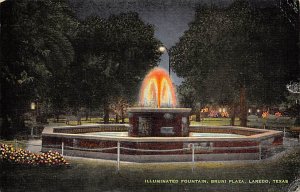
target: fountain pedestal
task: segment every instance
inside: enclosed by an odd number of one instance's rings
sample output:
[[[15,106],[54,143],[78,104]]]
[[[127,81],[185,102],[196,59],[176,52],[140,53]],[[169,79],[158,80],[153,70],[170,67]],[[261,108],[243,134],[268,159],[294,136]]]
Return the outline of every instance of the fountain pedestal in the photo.
[[[128,111],[130,128],[128,134],[129,136],[138,137],[186,137],[189,133],[188,129],[189,125],[189,114],[191,110],[190,108],[129,108]]]

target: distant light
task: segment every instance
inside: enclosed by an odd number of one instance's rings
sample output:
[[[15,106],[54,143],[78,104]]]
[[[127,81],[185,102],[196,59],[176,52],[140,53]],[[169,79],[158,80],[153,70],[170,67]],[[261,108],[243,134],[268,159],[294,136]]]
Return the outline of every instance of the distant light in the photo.
[[[222,111],[225,112],[226,112],[226,108],[223,108]]]
[[[222,112],[222,108],[219,108],[219,112],[221,113]]]
[[[31,105],[30,109],[31,107],[31,110],[35,110],[36,106],[35,102],[32,102]]]
[[[166,52],[166,47],[162,46],[161,46],[158,48],[159,52],[164,53]]]
[[[258,108],[257,110],[258,114],[260,111]]]
[[[248,112],[251,113],[251,109],[249,109]]]

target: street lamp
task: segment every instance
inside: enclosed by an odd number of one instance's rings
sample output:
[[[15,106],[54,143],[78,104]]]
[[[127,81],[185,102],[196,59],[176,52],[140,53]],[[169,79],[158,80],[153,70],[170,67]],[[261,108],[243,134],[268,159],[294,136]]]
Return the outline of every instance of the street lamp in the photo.
[[[32,102],[30,106],[31,110],[35,110],[36,108],[36,103],[34,102]]]
[[[158,48],[159,52],[163,53],[167,53],[169,57],[168,70],[169,76],[171,76],[171,68],[170,64],[171,60],[171,55],[169,49],[165,46],[161,46]]]
[[[32,115],[33,121],[37,122],[36,121],[36,116],[34,119],[35,113],[35,112],[37,105],[36,107],[36,102],[31,102],[30,107],[30,108],[32,111]],[[31,127],[31,136],[33,136],[33,125],[29,127]]]

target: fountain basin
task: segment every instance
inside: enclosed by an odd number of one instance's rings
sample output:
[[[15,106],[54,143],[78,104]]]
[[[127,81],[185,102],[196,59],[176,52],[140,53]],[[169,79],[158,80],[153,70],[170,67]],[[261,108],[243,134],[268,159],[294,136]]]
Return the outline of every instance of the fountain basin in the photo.
[[[119,142],[121,148],[120,152],[122,161],[144,162],[162,162],[191,161],[192,155],[192,150],[191,146],[194,145],[195,149],[195,161],[236,160],[258,160],[262,154],[266,153],[271,149],[276,146],[282,145],[283,139],[283,134],[279,131],[227,126],[188,126],[188,132],[190,136],[186,137],[137,137],[125,136],[121,134],[130,129],[130,125],[111,124],[103,125],[89,125],[58,127],[48,127],[44,129],[42,136],[42,151],[55,150],[61,152],[61,146],[64,142],[64,153],[65,155],[86,157],[117,160],[117,147]],[[192,136],[198,133],[215,134],[208,137]],[[235,134],[239,136],[232,135],[224,137],[216,137],[216,134]],[[120,135],[112,135],[107,134],[101,135],[101,132],[105,133],[109,132],[120,133]],[[95,132],[100,134],[90,134]],[[102,151],[101,149],[107,149]]]

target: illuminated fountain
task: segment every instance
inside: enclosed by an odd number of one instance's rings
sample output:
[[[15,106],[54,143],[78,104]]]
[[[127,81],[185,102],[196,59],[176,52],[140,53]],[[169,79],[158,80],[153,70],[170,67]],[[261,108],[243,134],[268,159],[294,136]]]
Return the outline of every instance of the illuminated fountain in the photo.
[[[132,126],[129,130],[129,136],[134,136],[145,137],[154,136],[158,137],[167,136],[175,136],[179,137],[184,136],[188,136],[189,114],[192,109],[186,108],[176,108],[176,97],[174,88],[172,82],[167,73],[164,69],[159,68],[155,68],[146,76],[143,82],[140,91],[139,105],[142,107],[128,109],[129,115],[129,122]]]
[[[149,73],[145,78],[142,84],[140,91],[140,97],[139,102],[140,106],[147,107],[155,107],[159,108],[164,107],[176,107],[176,97],[174,88],[172,82],[167,73],[164,69],[158,68],[156,68],[149,72]]]
[[[129,124],[103,124],[72,126],[58,127],[48,127],[44,129],[42,136],[42,151],[55,150],[62,152],[66,155],[98,158],[105,159],[116,159],[121,153],[121,159],[127,161],[147,162],[168,161],[191,161],[191,157],[195,160],[238,160],[261,159],[263,153],[275,146],[282,145],[283,139],[282,132],[271,130],[229,126],[189,126],[189,114],[192,109],[186,108],[177,108],[175,90],[171,81],[166,71],[160,68],[154,68],[145,78],[140,89],[139,102],[139,107],[129,108],[128,110]],[[64,150],[60,147],[63,146]]]

